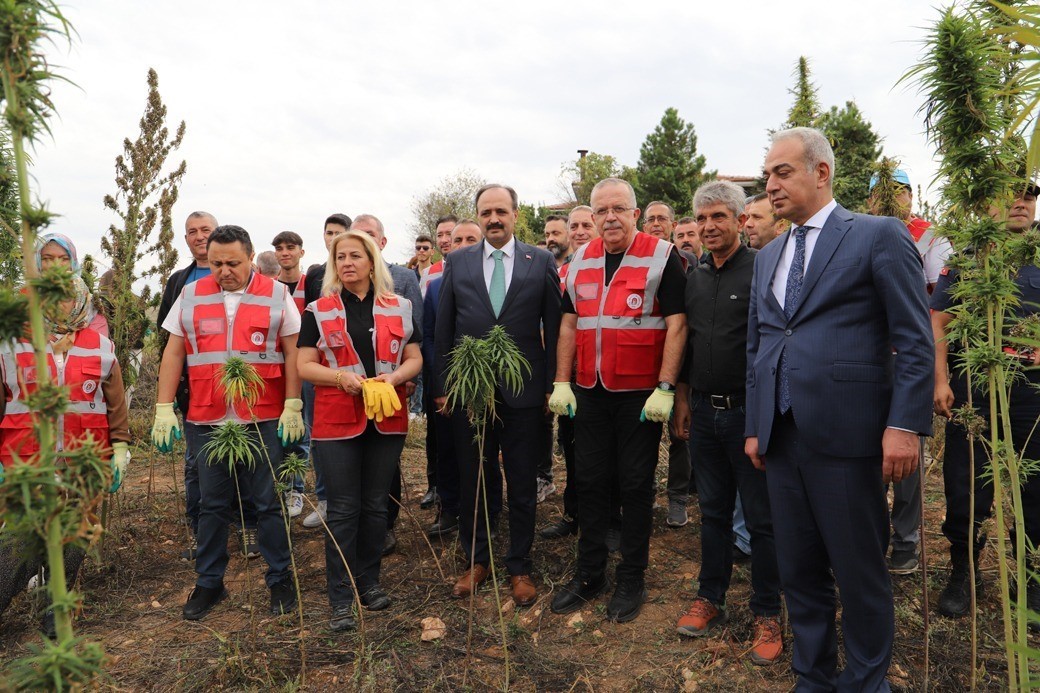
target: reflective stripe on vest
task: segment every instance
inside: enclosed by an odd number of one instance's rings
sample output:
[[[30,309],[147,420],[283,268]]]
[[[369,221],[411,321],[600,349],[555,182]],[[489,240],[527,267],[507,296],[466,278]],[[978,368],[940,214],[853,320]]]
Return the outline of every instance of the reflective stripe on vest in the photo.
[[[421,293],[421,295],[425,298],[428,285],[434,278],[442,273],[444,261],[443,258],[421,272],[419,281]]]
[[[254,272],[243,294],[229,328],[223,292],[211,274],[185,287],[181,297],[180,323],[184,334],[190,393],[187,420],[193,423],[206,424],[218,422],[228,418],[244,423],[278,419],[284,406],[284,357],[279,336],[288,298],[288,289],[283,284]],[[219,367],[235,356],[254,366],[264,382],[258,401],[251,411],[242,403],[229,408],[219,383]]]
[[[673,245],[644,233],[636,233],[609,284],[605,286],[605,252],[602,239],[595,239],[577,250],[566,274],[565,287],[577,315],[576,384],[588,388],[594,387],[598,379],[607,390],[628,391],[652,389],[657,385],[663,353],[663,343],[667,330],[656,296]]]
[[[558,271],[558,275],[560,280],[560,288],[561,294],[567,292],[566,283],[566,279],[570,265],[569,262],[560,267]]]
[[[292,297],[298,310],[302,314],[306,307],[305,292],[306,273],[302,273],[300,278],[295,288],[292,293]]]
[[[314,314],[319,333],[318,347],[322,363],[335,370],[347,371],[363,378],[367,375],[360,361],[346,325],[346,314],[340,294],[333,294],[312,302],[306,309]],[[412,305],[405,299],[396,296],[384,301],[375,300],[373,304],[374,329],[373,334],[375,375],[389,375],[400,366],[405,346],[412,335]],[[311,432],[311,440],[334,440],[352,438],[363,433],[367,424],[362,397],[349,395],[337,387],[317,385],[316,389],[314,421]],[[398,413],[374,425],[383,434],[403,434],[407,432],[408,418],[404,386],[398,386],[397,391],[403,407]]]
[[[58,372],[49,344],[47,348],[47,359],[52,381],[68,389],[68,401],[65,412],[59,416],[57,423],[57,450],[72,450],[89,433],[104,448],[109,447],[107,408],[102,385],[108,381],[115,364],[114,346],[111,341],[91,329],[78,331],[73,345],[65,355],[64,367]],[[35,355],[31,342],[21,340],[0,348],[0,358],[3,362],[4,384],[12,399],[6,403],[4,416],[0,424],[3,431],[3,443],[0,447],[0,457],[6,465],[12,461],[15,452],[24,460],[38,450],[38,440],[35,433],[32,410],[26,405],[26,399],[36,390],[37,374]]]

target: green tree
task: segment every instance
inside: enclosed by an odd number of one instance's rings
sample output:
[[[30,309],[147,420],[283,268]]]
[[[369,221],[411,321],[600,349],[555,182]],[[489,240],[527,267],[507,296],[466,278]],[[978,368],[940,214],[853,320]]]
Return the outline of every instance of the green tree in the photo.
[[[4,127],[0,126],[0,285],[11,287],[21,283],[22,275],[22,262],[18,230],[20,224],[17,177],[14,166],[14,158],[9,133]]]
[[[414,221],[411,227],[412,237],[422,234],[433,234],[437,219],[450,213],[460,218],[475,216],[474,201],[475,193],[488,181],[471,169],[461,169],[456,173],[446,176],[431,190],[413,199],[412,210]]]
[[[563,202],[575,201],[575,205],[589,205],[591,192],[596,183],[605,178],[622,176],[623,171],[614,156],[590,152],[574,160],[562,164],[558,191]]]
[[[155,276],[164,284],[177,260],[177,252],[172,246],[173,233],[172,209],[180,182],[186,171],[186,162],[182,161],[174,170],[163,173],[167,160],[182,142],[186,127],[182,120],[172,138],[166,124],[167,109],[159,93],[157,72],[149,68],[147,79],[148,95],[145,111],[140,121],[140,134],[136,140],[124,139],[123,154],[116,157],[116,194],[104,196],[104,205],[119,217],[120,225],[111,224],[108,236],[101,240],[102,251],[109,257],[113,280],[108,297],[111,309],[110,332],[126,383],[131,386],[137,377],[131,357],[132,351],[139,348],[150,323],[146,310],[153,301],[152,288],[146,287],[139,295],[133,286],[139,279]],[[151,269],[138,273],[138,264],[146,255],[156,259]],[[155,243],[149,242],[157,224],[160,230]]]
[[[787,90],[796,98],[781,129],[786,129],[796,127],[816,127],[820,116],[821,108],[818,97],[818,89],[811,79],[811,73],[808,59],[804,56],[800,56],[794,73],[797,78],[794,89]]]
[[[660,122],[646,138],[640,150],[640,158],[635,170],[635,180],[631,180],[636,192],[637,204],[644,205],[653,200],[664,201],[671,205],[679,216],[689,213],[691,209],[693,192],[702,184],[715,177],[716,171],[705,172],[705,156],[697,154],[697,139],[693,124],[685,122],[674,108],[667,108]]]
[[[834,151],[835,165],[833,188],[834,197],[850,210],[863,212],[869,192],[868,188],[872,167],[882,154],[879,135],[874,131],[870,123],[864,119],[854,101],[847,101],[842,110],[834,106],[818,118],[816,125],[827,137]]]

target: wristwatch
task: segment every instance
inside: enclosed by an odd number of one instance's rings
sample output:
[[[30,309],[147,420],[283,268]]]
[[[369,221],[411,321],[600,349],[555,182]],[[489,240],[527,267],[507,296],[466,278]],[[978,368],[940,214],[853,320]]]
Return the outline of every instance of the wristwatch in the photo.
[[[676,386],[670,383],[664,381],[658,382],[657,389],[665,391],[672,392],[676,390]]]

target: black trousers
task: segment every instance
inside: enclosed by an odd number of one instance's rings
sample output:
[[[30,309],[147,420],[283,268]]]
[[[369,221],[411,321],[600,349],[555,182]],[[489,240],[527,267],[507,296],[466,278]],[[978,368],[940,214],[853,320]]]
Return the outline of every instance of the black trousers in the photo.
[[[774,419],[772,438],[765,459],[779,572],[794,636],[792,667],[798,678],[797,690],[888,691],[885,677],[891,661],[894,632],[893,594],[885,557],[889,540],[889,517],[880,456],[864,458],[832,458],[810,448],[801,439],[795,418],[789,413]],[[840,677],[837,672],[836,596],[835,580],[840,591],[846,666]]]
[[[605,541],[612,517],[611,488],[616,480],[620,490],[622,559],[617,568],[617,579],[641,580],[648,564],[649,544],[652,526],[653,482],[662,430],[661,424],[640,420],[640,414],[649,393],[644,391],[618,393],[575,388],[577,409],[574,421],[575,432],[576,476],[578,480],[579,524],[580,528],[578,570],[590,575],[600,575],[605,571],[608,553]]]
[[[542,435],[544,424],[544,407],[514,408],[499,400],[496,404],[497,419],[487,424],[484,450],[485,482],[489,504],[494,503],[494,476],[500,477],[496,451],[501,451],[507,486],[510,544],[504,561],[510,575],[528,575],[531,571],[530,551],[534,538],[536,505],[538,454],[542,447]],[[490,565],[490,549],[485,520],[484,493],[478,487],[478,477],[481,461],[474,431],[463,412],[452,413],[452,428],[460,474],[460,540],[467,557],[474,551],[474,564]],[[477,512],[476,532],[473,531],[474,512]]]
[[[351,603],[354,593],[347,571],[348,566],[361,593],[379,584],[381,557],[386,530],[388,494],[395,471],[399,470],[399,463],[406,436],[380,434],[370,420],[362,435],[348,440],[315,441],[315,464],[324,477],[327,499],[327,523],[334,539],[326,536],[325,546],[327,590],[330,603],[333,607]],[[345,566],[339,552],[347,561]]]

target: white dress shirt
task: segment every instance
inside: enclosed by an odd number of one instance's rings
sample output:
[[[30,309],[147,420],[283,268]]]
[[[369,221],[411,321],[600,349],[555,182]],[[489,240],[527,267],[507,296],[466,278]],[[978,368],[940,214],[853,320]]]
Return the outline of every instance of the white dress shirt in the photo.
[[[505,277],[505,290],[508,294],[514,262],[514,255],[516,248],[516,244],[515,237],[511,237],[509,241],[500,249],[504,252],[503,262]],[[483,270],[485,285],[490,295],[491,278],[494,270],[495,262],[492,253],[496,249],[489,243],[485,240],[483,243]]]
[[[781,308],[785,307],[786,290],[788,278],[795,251],[795,244],[793,240],[795,226],[792,221],[792,226],[786,234],[785,245],[777,265],[772,284],[772,291]],[[813,251],[823,226],[837,205],[835,200],[831,199],[827,204],[800,226],[810,227],[806,234],[805,256],[803,270],[803,280],[807,273]]]
[[[302,320],[298,309],[291,296],[287,296],[286,305],[278,337],[283,337],[299,333]],[[179,295],[161,327],[172,335],[183,337],[184,333],[181,324],[181,298]],[[241,289],[233,292],[222,290],[228,324],[233,323],[235,314],[244,294],[246,286]],[[282,288],[288,295],[288,288],[283,284],[276,282],[278,288]]]

